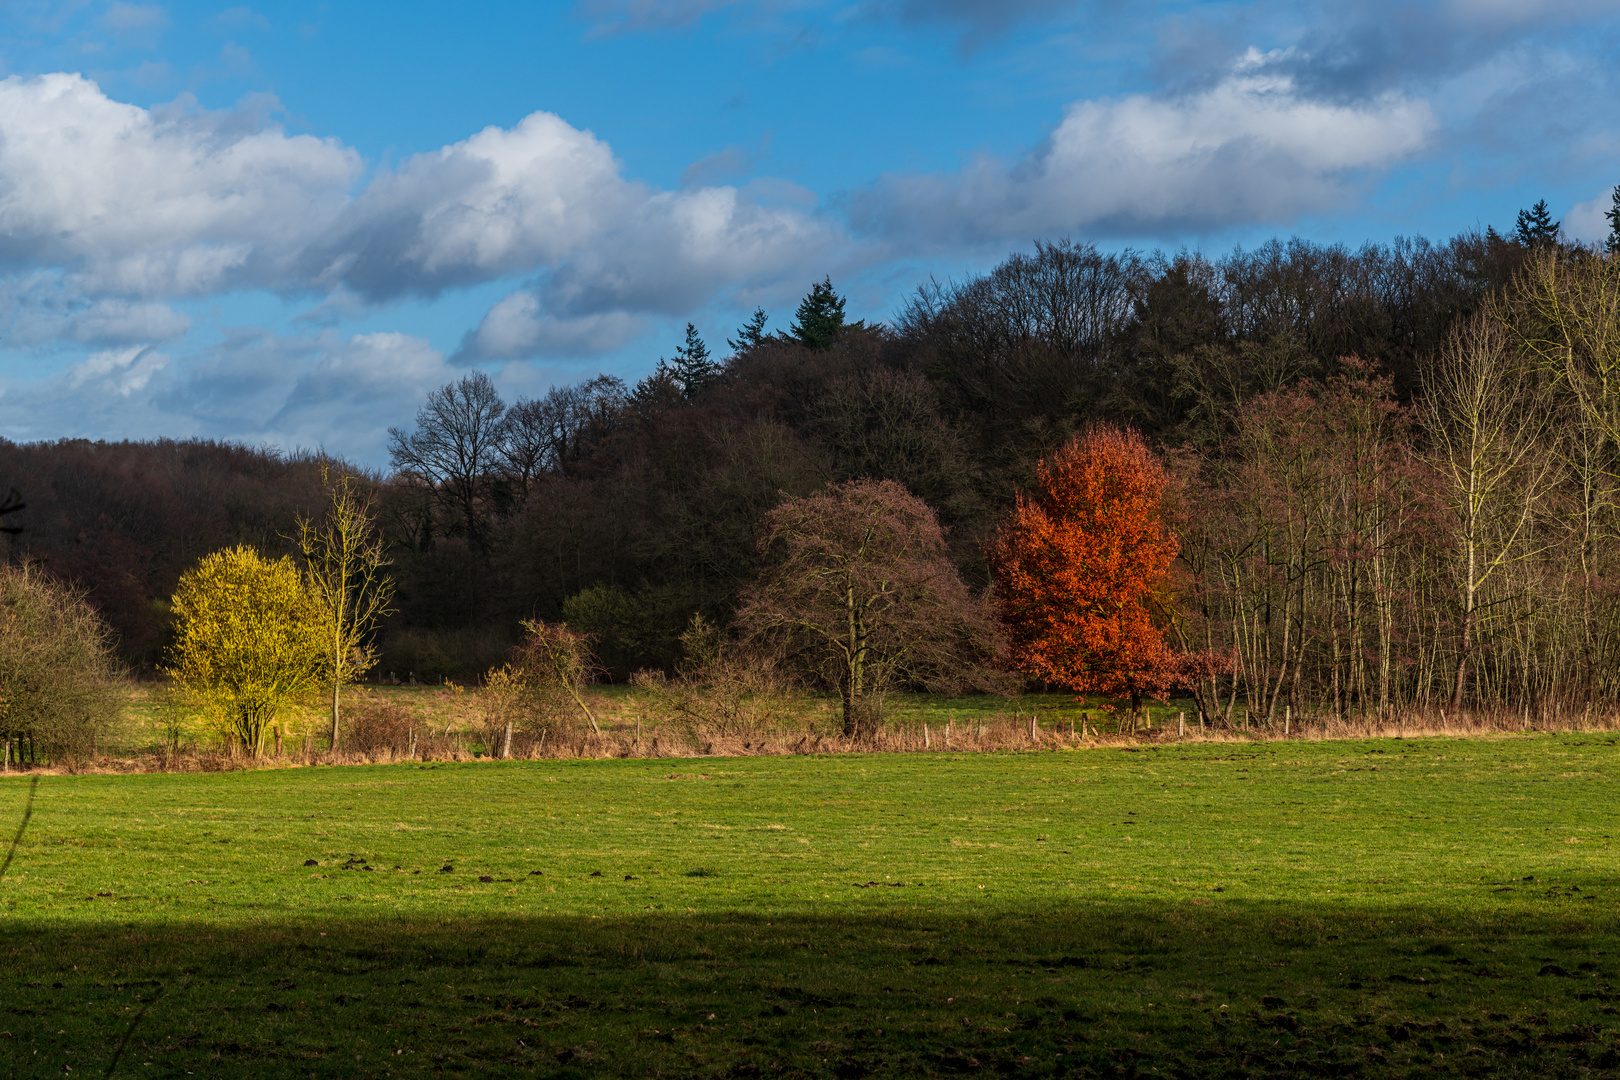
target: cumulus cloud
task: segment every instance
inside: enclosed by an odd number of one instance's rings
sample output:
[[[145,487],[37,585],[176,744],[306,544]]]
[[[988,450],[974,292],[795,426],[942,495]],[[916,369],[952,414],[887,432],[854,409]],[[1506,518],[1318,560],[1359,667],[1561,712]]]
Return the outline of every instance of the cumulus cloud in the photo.
[[[543,308],[541,298],[532,291],[516,291],[499,300],[485,316],[477,328],[466,335],[454,359],[464,362],[537,356],[583,356],[604,353],[625,345],[641,332],[645,319],[622,311],[576,316],[548,315]]]
[[[253,288],[382,302],[523,275],[541,274],[545,316],[577,320],[534,336],[537,342],[581,339],[583,351],[599,351],[640,312],[673,312],[701,303],[718,287],[799,269],[843,242],[841,231],[801,205],[772,204],[735,187],[697,187],[671,193],[625,178],[607,143],[547,112],[532,114],[510,129],[492,127],[437,151],[415,155],[362,186],[359,154],[335,140],[288,134],[266,119],[276,105],[262,100],[220,113],[177,107],[149,110],[113,101],[80,75],[0,79],[0,270],[11,267],[10,290],[42,291],[37,275],[47,272],[62,295],[45,305],[61,308],[117,299],[127,304],[125,327],[141,315],[161,325],[154,303]],[[114,333],[118,320],[106,313],[80,321]],[[582,327],[601,326],[607,336],[585,349]],[[580,322],[578,317],[614,314],[623,318]]]
[[[76,74],[0,79],[0,265],[70,268],[84,291],[144,297],[201,295],[243,286],[274,286],[284,281],[287,266],[347,204],[347,190],[360,174],[360,156],[333,140],[287,135],[251,111],[209,112],[149,110],[109,100],[94,83]]]
[[[953,174],[889,175],[853,199],[854,220],[865,231],[906,239],[918,246],[997,242],[1084,228],[1091,235],[1174,235],[1258,222],[1279,222],[1344,203],[1348,183],[1363,172],[1383,168],[1418,153],[1428,142],[1438,123],[1428,105],[1394,93],[1347,104],[1301,95],[1290,77],[1267,71],[1265,58],[1251,52],[1236,72],[1212,87],[1169,99],[1144,95],[1074,103],[1043,146],[1016,163],[981,155]]]
[[[1572,238],[1588,243],[1605,243],[1611,234],[1611,220],[1607,217],[1616,207],[1614,188],[1604,191],[1594,198],[1577,203],[1562,219],[1563,230]]]

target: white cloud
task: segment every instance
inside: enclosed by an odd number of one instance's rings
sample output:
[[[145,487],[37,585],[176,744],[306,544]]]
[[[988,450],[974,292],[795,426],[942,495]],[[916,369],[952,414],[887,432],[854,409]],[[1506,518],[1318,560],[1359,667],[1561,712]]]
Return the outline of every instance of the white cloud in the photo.
[[[549,316],[544,312],[540,298],[533,292],[519,291],[508,295],[493,305],[476,330],[467,334],[457,358],[471,361],[539,356],[589,356],[607,352],[627,344],[641,332],[645,321],[642,317],[621,311],[579,316]]]
[[[334,141],[287,135],[252,114],[148,110],[110,100],[93,83],[75,74],[0,79],[0,259],[40,267],[71,267],[85,292],[147,297],[201,295],[236,287],[275,285],[284,281],[286,263],[324,230],[347,201],[346,191],[360,173],[359,155]]]
[[[1239,224],[1285,222],[1301,214],[1343,204],[1347,183],[1363,172],[1387,167],[1424,149],[1438,123],[1427,104],[1393,93],[1350,104],[1312,99],[1300,94],[1290,78],[1265,71],[1270,59],[1251,52],[1235,72],[1209,88],[1170,100],[1142,95],[1072,104],[1044,147],[1013,165],[982,155],[955,173],[887,177],[855,199],[856,222],[874,232],[904,235],[919,245],[1002,241],[1083,228],[1094,234],[1181,234]]]
[[[319,272],[323,279],[343,281],[365,293],[383,297],[409,291],[427,292],[560,262],[576,254],[647,197],[645,188],[622,180],[608,145],[548,113],[534,113],[509,130],[491,127],[464,141],[406,160],[395,172],[378,177],[345,213],[338,234],[322,252],[329,259]]]
[[[589,132],[575,129],[553,114],[536,112],[511,129],[489,128],[463,142],[406,160],[396,172],[377,179],[349,208],[316,277],[341,282],[373,299],[438,290],[541,268],[555,268],[547,307],[562,315],[687,309],[723,284],[800,266],[842,242],[839,231],[798,207],[764,207],[734,187],[709,187],[671,193],[623,179],[609,147]]]
[[[1616,208],[1614,191],[1611,187],[1592,199],[1575,204],[1562,220],[1563,230],[1572,238],[1589,243],[1604,243],[1611,234],[1611,221],[1605,216]]]
[[[115,300],[127,304],[125,330],[140,313],[155,321],[148,344],[171,332],[176,320],[157,319],[158,301],[258,288],[376,303],[521,275],[541,275],[542,318],[573,320],[533,335],[539,347],[599,352],[647,312],[669,313],[700,305],[723,285],[758,283],[791,272],[811,276],[825,255],[846,243],[842,233],[801,203],[773,199],[768,185],[664,191],[625,178],[607,143],[547,112],[534,113],[510,129],[492,127],[437,151],[415,155],[356,190],[363,171],[358,153],[334,140],[287,134],[266,118],[278,107],[273,100],[250,101],[235,110],[206,113],[182,103],[152,111],[113,101],[80,75],[0,79],[0,262],[19,269],[0,283],[0,313],[28,302],[55,312]],[[114,333],[116,320],[108,312],[96,330],[61,330],[70,340]]]
[[[136,346],[118,350],[111,350],[94,353],[68,372],[67,385],[70,390],[83,391],[88,387],[93,387],[121,398],[128,398],[135,393],[144,389],[154,376],[169,365],[171,357],[143,346]]]

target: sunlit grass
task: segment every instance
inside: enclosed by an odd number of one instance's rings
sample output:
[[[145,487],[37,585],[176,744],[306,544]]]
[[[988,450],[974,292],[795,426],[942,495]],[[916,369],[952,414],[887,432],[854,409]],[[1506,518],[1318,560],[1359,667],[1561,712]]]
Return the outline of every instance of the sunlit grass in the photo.
[[[1620,750],[1608,736],[1544,736],[1180,746],[1031,753],[487,763],[43,778],[32,824],[0,889],[2,1066],[24,1076],[102,1069],[142,1008],[117,1074],[404,1075],[511,1071],[685,1075],[1060,1074],[1406,1075],[1418,1069],[1527,1076],[1614,1071],[1611,994],[1620,815],[1611,796]],[[0,812],[15,822],[28,782],[0,782]]]

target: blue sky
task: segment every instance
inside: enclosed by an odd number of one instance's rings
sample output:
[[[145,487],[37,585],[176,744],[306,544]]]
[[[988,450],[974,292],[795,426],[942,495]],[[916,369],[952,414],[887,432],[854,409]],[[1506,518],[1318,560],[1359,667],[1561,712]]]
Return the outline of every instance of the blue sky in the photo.
[[[513,399],[605,371],[634,380],[672,351],[689,319],[718,347],[758,304],[782,327],[810,283],[830,274],[857,316],[886,319],[921,280],[981,270],[1041,237],[1217,252],[1277,235],[1349,243],[1512,223],[1516,210],[1544,197],[1574,237],[1597,240],[1620,168],[1620,0],[1443,0],[1437,3],[1090,3],[1067,0],[581,0],[565,3],[221,3],[0,0],[0,435],[14,439],[200,437],[327,449],[380,467],[389,425],[408,425],[425,392],[479,366]]]

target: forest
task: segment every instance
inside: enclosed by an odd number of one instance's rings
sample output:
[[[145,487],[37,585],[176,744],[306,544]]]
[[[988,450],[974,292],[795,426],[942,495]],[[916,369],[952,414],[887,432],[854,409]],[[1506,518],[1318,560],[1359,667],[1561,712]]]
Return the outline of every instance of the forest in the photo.
[[[854,481],[893,482],[934,512],[950,559],[975,597],[993,587],[991,549],[1019,494],[1034,486],[1042,463],[1097,425],[1139,434],[1165,475],[1160,511],[1176,556],[1152,595],[1153,621],[1173,651],[1205,658],[1173,688],[1212,720],[1308,712],[1336,715],[1461,708],[1526,714],[1597,709],[1616,700],[1620,573],[1613,541],[1620,519],[1620,257],[1565,242],[1540,205],[1507,236],[1490,229],[1439,242],[1403,238],[1354,250],[1296,239],[1223,254],[1106,252],[1086,242],[1042,242],[967,280],[924,282],[885,324],[851,321],[830,279],[812,286],[788,326],[774,329],[762,310],[719,349],[688,326],[685,340],[638,384],[603,375],[508,403],[478,371],[433,393],[414,419],[392,430],[388,475],[350,469],[373,494],[397,592],[372,678],[477,679],[519,639],[521,621],[561,622],[589,636],[605,681],[679,668],[693,624],[730,629],[764,556],[756,538],[781,504]],[[273,557],[296,552],[297,518],[321,509],[323,455],[208,441],[0,443],[0,479],[26,502],[8,553],[78,587],[111,626],[132,670],[154,673],[173,639],[170,600],[181,574],[207,554],[242,543]]]

